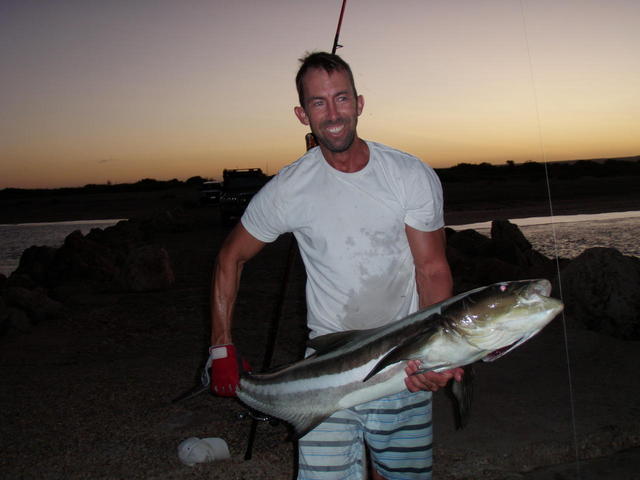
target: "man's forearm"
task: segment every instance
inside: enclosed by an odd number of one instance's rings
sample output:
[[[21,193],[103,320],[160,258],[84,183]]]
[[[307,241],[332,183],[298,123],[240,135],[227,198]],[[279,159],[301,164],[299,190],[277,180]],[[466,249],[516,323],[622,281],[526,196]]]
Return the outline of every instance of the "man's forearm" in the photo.
[[[242,265],[232,266],[227,266],[221,265],[220,258],[216,263],[212,282],[211,293],[211,345],[220,345],[232,343],[231,331],[231,327],[235,303],[239,286],[240,276],[242,269]]]
[[[214,270],[211,288],[211,345],[220,345],[232,343],[231,330],[232,319],[242,271],[244,264],[261,250],[265,244],[249,234],[242,224],[238,223],[228,236],[218,254]]]

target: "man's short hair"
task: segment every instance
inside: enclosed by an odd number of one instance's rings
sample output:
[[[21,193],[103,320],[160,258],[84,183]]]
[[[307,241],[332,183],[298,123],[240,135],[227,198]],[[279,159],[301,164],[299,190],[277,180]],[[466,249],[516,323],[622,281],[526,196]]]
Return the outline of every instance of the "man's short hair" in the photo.
[[[340,57],[337,55],[325,52],[314,52],[300,59],[301,65],[296,76],[296,86],[299,98],[300,106],[304,108],[304,98],[303,79],[306,73],[311,69],[321,69],[330,74],[336,71],[347,73],[355,96],[358,97],[352,72],[349,65]]]

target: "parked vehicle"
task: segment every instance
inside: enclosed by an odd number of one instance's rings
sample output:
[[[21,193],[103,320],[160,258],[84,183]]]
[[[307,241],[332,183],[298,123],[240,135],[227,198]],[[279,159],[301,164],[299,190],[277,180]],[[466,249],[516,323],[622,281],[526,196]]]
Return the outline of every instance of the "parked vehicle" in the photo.
[[[232,220],[240,217],[251,199],[268,180],[268,176],[264,174],[260,168],[252,168],[248,169],[225,169],[223,172],[223,188],[220,200],[220,213],[222,222],[226,224],[231,223]]]
[[[218,204],[220,200],[223,188],[221,182],[213,181],[204,181],[200,189],[200,202],[203,204]]]

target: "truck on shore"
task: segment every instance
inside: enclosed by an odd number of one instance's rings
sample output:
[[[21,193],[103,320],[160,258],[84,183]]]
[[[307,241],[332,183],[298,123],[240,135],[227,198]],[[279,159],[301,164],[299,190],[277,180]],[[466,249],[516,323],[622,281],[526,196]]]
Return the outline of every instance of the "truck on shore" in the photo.
[[[230,224],[241,216],[251,199],[262,187],[267,182],[269,178],[260,168],[248,168],[246,169],[224,169],[223,174],[222,191],[220,197],[220,213],[222,224]]]

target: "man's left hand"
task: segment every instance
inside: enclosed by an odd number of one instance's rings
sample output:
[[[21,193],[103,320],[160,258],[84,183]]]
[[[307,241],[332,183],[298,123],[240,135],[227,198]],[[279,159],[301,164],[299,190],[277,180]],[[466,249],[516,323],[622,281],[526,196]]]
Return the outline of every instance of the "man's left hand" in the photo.
[[[436,372],[430,371],[418,374],[414,373],[421,369],[421,363],[417,360],[410,360],[407,364],[405,371],[407,375],[405,381],[408,391],[415,392],[422,390],[430,391],[434,392],[444,387],[452,378],[456,381],[460,382],[464,373],[463,368],[456,368],[440,372]]]

